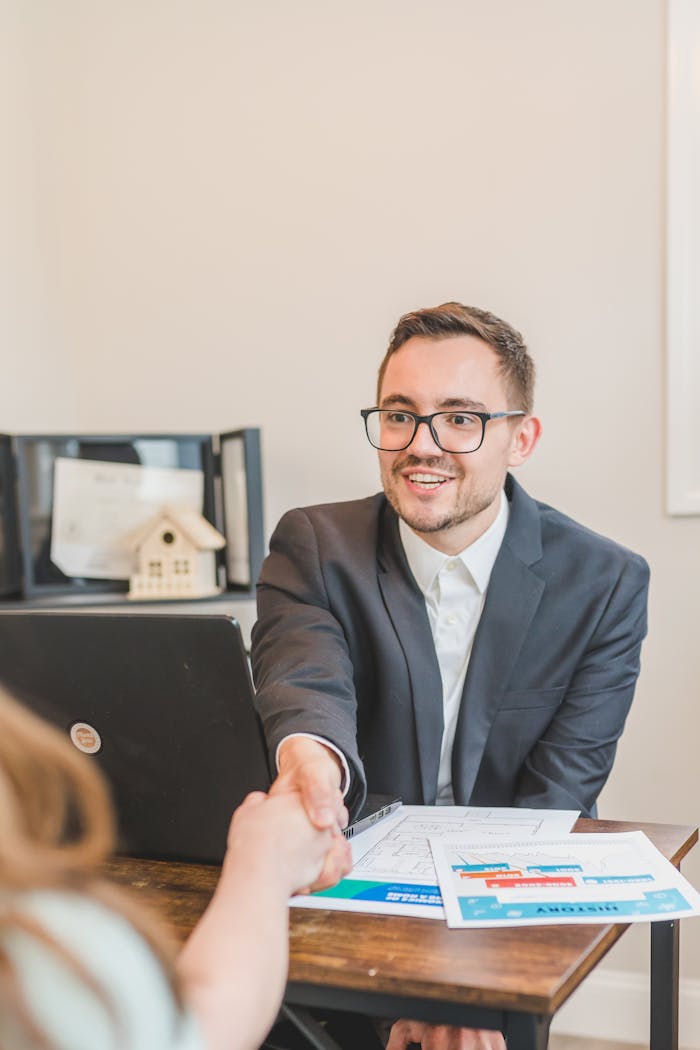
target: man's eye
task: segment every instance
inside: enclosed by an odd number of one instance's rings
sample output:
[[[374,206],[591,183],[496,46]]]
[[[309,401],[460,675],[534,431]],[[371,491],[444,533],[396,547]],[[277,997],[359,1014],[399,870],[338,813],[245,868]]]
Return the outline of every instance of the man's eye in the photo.
[[[399,412],[387,412],[387,422],[398,425],[403,425],[411,421],[411,417],[405,413]]]
[[[455,413],[447,416],[447,421],[450,425],[462,428],[466,428],[474,426],[478,422],[477,417],[467,414]]]

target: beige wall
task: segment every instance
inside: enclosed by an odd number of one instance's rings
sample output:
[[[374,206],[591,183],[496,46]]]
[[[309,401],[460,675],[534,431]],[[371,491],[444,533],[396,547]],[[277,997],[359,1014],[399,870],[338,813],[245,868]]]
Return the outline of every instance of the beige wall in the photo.
[[[536,458],[520,475],[534,494],[645,554],[653,569],[650,627],[637,699],[602,808],[605,815],[693,823],[699,818],[700,518],[669,519],[663,508],[664,0],[415,0],[301,1],[83,0],[16,0],[8,13],[12,54],[2,68],[10,93],[4,118],[13,161],[1,208],[12,233],[3,250],[0,295],[9,299],[3,365],[0,430],[215,429],[251,423],[263,426],[268,526],[287,506],[365,494],[378,485],[373,458],[360,431],[359,408],[372,402],[376,364],[399,312],[453,297],[491,308],[524,329],[540,368],[538,405],[546,430]],[[613,952],[613,966],[642,969],[646,935],[636,930]],[[700,926],[690,923],[684,934],[683,975],[700,979]],[[700,885],[700,856],[685,868]]]
[[[41,125],[36,116],[36,97],[44,90],[36,75],[33,59],[34,43],[19,0],[0,0],[0,431],[40,427],[48,429],[60,427],[79,408],[72,381],[66,376],[65,335],[58,292],[54,279],[56,246],[47,200],[41,192],[42,160]]]

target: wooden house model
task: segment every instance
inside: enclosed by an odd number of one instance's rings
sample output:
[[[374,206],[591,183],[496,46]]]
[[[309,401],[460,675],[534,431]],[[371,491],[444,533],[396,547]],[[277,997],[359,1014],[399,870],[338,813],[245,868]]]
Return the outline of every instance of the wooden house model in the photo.
[[[200,513],[188,508],[166,506],[137,533],[132,542],[137,568],[130,578],[129,599],[156,599],[199,598],[214,595],[221,591],[217,578],[216,551],[225,546],[225,539]]]

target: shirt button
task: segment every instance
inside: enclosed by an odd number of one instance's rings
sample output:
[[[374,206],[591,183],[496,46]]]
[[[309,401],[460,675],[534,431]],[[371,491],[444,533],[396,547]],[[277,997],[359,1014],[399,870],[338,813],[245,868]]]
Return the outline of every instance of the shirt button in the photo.
[[[451,626],[457,624],[458,620],[457,616],[451,613],[446,619],[446,623]]]
[[[446,563],[446,569],[451,572],[455,570],[457,567],[457,562],[453,560]]]

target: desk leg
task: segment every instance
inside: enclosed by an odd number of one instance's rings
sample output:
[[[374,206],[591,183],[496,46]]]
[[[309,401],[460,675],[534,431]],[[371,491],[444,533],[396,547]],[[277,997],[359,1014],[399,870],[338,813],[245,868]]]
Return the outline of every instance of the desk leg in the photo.
[[[551,1017],[521,1013],[510,1013],[507,1015],[506,1040],[507,1050],[547,1050],[549,1039],[549,1032]]]
[[[651,927],[651,983],[650,1006],[650,1050],[678,1050],[679,955],[679,920],[652,922]]]

